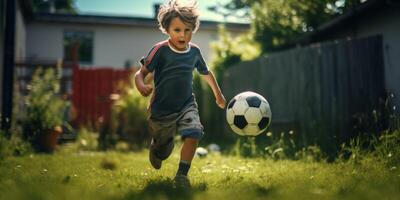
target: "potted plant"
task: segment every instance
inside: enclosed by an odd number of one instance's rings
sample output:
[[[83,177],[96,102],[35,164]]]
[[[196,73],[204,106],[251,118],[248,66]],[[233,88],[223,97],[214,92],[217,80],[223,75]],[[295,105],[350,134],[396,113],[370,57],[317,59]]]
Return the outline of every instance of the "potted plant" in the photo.
[[[31,142],[33,147],[38,151],[45,152],[52,152],[56,148],[57,140],[62,131],[61,126],[63,122],[63,113],[65,102],[59,94],[60,84],[59,80],[60,70],[51,69],[51,68],[44,70],[40,68],[34,72],[31,82],[28,86],[29,92],[25,99],[25,115],[23,119],[23,128],[24,136]]]

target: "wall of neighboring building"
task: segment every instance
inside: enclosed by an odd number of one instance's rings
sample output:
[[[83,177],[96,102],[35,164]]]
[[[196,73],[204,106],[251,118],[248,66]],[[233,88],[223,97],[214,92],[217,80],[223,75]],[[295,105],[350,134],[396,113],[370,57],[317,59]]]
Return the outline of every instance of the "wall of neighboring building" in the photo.
[[[89,66],[110,66],[118,68],[124,67],[126,62],[130,61],[132,65],[137,65],[137,61],[143,56],[145,56],[153,45],[158,42],[168,38],[156,27],[138,27],[126,26],[108,25],[66,24],[62,24],[38,22],[33,22],[28,25],[27,54],[27,59],[56,59],[63,58],[64,54],[63,43],[64,31],[78,31],[93,32],[93,62]],[[193,35],[192,41],[202,48],[203,55],[207,61],[211,60],[212,51],[209,43],[218,39],[218,35],[217,30],[200,30]]]
[[[16,19],[16,24],[15,29],[16,27],[15,46],[15,62],[23,61],[25,59],[26,55],[26,25],[22,11],[20,6],[18,2],[17,4],[17,8]]]
[[[400,8],[395,6],[385,8],[377,10],[377,9],[367,12],[355,18],[353,18],[330,29],[324,33],[317,36],[313,40],[320,41],[324,41],[348,38],[359,38],[377,35],[381,35],[383,38],[383,43],[385,78],[385,86],[387,91],[393,93],[397,96],[394,100],[396,106],[400,107],[400,44]]]
[[[358,26],[358,33],[359,37],[362,37],[372,35],[377,35],[381,34],[383,37],[383,48],[384,52],[385,72],[385,82],[387,91],[395,93],[396,97],[395,99],[397,105],[400,105],[400,8],[391,7],[384,10],[374,15],[369,17],[368,20],[362,20]]]

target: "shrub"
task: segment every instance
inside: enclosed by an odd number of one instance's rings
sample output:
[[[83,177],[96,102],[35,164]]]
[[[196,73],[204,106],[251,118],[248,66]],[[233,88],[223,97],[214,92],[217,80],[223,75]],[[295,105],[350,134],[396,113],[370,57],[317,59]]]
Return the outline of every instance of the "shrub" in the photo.
[[[112,131],[117,133],[121,139],[128,141],[131,149],[138,149],[143,147],[147,142],[149,138],[149,131],[148,127],[147,122],[148,113],[147,108],[150,97],[143,97],[132,84],[123,86],[123,91],[119,99],[116,100],[112,108]]]
[[[293,132],[289,132],[289,134],[285,134],[285,132],[283,132],[277,137],[273,136],[271,132],[267,133],[267,134],[271,140],[271,144],[266,147],[265,150],[265,157],[270,158],[275,160],[282,159],[295,159],[296,147],[294,140],[291,136]]]
[[[30,144],[22,140],[18,135],[12,134],[10,139],[9,137],[9,139],[5,137],[5,133],[4,132],[0,130],[0,160],[10,156],[20,156],[25,155],[33,151],[30,145]]]
[[[40,68],[34,72],[31,82],[28,86],[29,92],[25,99],[25,114],[22,119],[23,133],[25,138],[34,143],[36,143],[36,139],[43,134],[47,134],[47,131],[53,129],[58,126],[61,126],[63,122],[63,112],[65,103],[59,95],[60,84],[59,79],[60,72],[50,68],[51,69],[44,70]]]

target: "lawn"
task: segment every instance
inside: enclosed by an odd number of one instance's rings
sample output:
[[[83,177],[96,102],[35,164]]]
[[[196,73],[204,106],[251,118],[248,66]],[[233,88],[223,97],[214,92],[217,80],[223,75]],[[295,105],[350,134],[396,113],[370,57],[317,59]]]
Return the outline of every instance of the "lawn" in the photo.
[[[112,152],[70,151],[63,149],[51,155],[39,154],[33,154],[21,157],[8,157],[0,161],[0,199],[137,199],[397,199],[400,195],[400,172],[397,166],[389,166],[371,158],[363,158],[360,162],[340,161],[334,163],[303,161],[281,160],[277,161],[261,158],[245,158],[214,153],[202,158],[196,157],[193,162],[190,177],[192,185],[191,190],[179,190],[173,187],[171,180],[174,176],[179,158],[179,148],[175,148],[173,155],[165,162],[160,170],[153,170],[148,162],[147,151],[135,152]]]

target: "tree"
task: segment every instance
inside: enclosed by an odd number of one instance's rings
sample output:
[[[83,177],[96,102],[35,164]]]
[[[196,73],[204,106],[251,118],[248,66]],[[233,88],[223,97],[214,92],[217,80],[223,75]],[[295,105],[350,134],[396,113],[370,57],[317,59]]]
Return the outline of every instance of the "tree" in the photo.
[[[53,8],[55,12],[60,13],[68,13],[75,14],[77,13],[77,9],[75,6],[75,0],[33,0],[32,2],[33,10],[36,12],[50,12]]]
[[[247,16],[251,18],[251,23],[254,35],[254,40],[261,45],[262,52],[269,52],[278,50],[296,39],[300,34],[314,30],[322,24],[359,4],[361,0],[232,0],[225,5],[221,4],[216,4],[218,5],[210,8],[210,10],[220,13],[224,13],[225,16],[231,14],[236,15],[239,10],[243,10]]]
[[[254,40],[260,43],[263,52],[268,52],[278,50],[282,47],[294,41],[302,33],[314,30],[323,23],[334,17],[336,12],[327,8],[327,5],[334,0],[305,0],[301,1],[293,0],[264,0],[256,6],[251,7],[254,18],[252,21],[252,27],[254,30]]]

